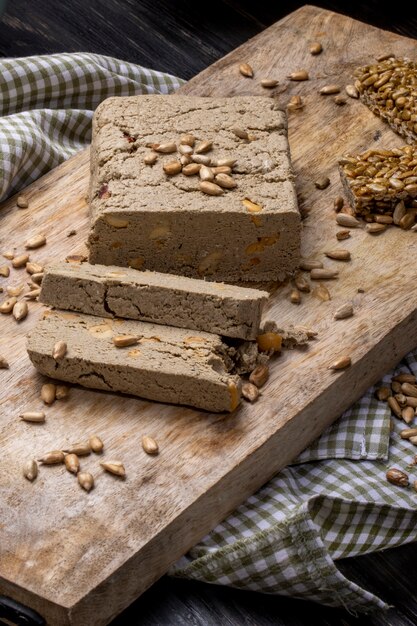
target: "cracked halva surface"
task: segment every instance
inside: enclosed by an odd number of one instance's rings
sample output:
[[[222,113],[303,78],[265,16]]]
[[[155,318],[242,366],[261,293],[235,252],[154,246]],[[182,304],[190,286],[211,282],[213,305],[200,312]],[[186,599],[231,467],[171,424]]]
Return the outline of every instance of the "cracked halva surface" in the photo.
[[[179,327],[205,331],[231,337],[255,340],[259,332],[262,310],[269,294],[263,291],[167,274],[109,266],[59,262],[47,267],[41,288],[40,301],[52,307],[105,317],[120,317]]]
[[[232,363],[228,355],[228,348],[217,335],[143,322],[104,318],[61,311],[47,311],[28,336],[28,354],[34,366],[43,374],[52,378],[96,389],[131,394],[152,400],[192,406],[214,412],[233,411],[239,403],[241,382],[239,376],[229,373]],[[125,334],[137,336],[139,340],[136,345],[118,349],[113,343],[113,337]],[[67,345],[67,351],[63,359],[55,360],[52,356],[53,348],[57,341],[64,341]]]
[[[282,280],[298,266],[301,227],[288,148],[286,117],[270,97],[205,98],[178,96],[139,96],[123,98],[109,98],[99,106],[94,116],[91,161],[90,203],[91,207],[90,263],[125,266],[221,281],[257,281]],[[218,197],[201,193],[199,177],[180,174],[168,177],[163,170],[164,163],[179,159],[179,153],[160,154],[154,166],[145,165],[143,159],[150,150],[147,144],[174,142],[178,145],[181,135],[190,133],[196,137],[196,142],[213,141],[213,149],[205,155],[213,159],[229,158],[237,160],[232,174],[238,186]],[[246,130],[255,138],[249,142],[238,138],[231,130],[237,127]],[[260,207],[254,213],[243,203],[246,198]]]

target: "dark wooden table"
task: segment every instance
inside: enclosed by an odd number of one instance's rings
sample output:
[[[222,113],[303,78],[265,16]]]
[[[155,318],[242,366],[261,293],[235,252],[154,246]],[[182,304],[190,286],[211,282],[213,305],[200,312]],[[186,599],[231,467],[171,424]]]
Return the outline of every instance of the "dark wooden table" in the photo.
[[[271,0],[214,0],[205,3],[194,0],[69,0],[59,3],[55,0],[9,0],[7,10],[0,24],[0,56],[18,56],[66,51],[88,51],[110,55],[168,72],[188,79],[228,52],[304,3],[288,0],[284,3]],[[377,594],[394,607],[388,611],[365,616],[355,616],[342,609],[333,609],[302,601],[185,581],[163,578],[113,622],[113,626],[299,626],[303,625],[410,626],[417,624],[417,543],[379,553],[340,561],[338,565],[344,574]],[[417,10],[391,1],[386,7],[384,1],[350,2],[340,0],[336,2],[316,2],[319,6],[346,14],[379,27],[417,38]]]

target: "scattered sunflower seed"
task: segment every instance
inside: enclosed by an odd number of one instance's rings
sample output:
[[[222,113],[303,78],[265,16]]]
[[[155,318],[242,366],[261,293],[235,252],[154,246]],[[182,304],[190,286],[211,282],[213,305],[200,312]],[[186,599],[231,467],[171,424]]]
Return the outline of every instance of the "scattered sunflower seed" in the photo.
[[[389,388],[385,387],[381,387],[376,390],[375,394],[377,399],[381,401],[387,401],[387,400],[392,394],[391,390]]]
[[[247,63],[243,63],[239,65],[239,71],[241,74],[242,75],[246,77],[251,78],[255,75],[254,74],[252,67]]]
[[[252,383],[247,381],[242,384],[242,396],[248,401],[252,403],[256,401],[259,397],[260,393],[258,387]]]
[[[365,230],[370,234],[377,235],[387,230],[387,225],[378,223],[370,223],[366,225]]]
[[[345,96],[341,94],[335,96],[334,101],[336,105],[341,106],[345,105],[347,102],[347,100]]]
[[[43,402],[47,405],[52,405],[56,398],[56,385],[52,383],[47,383],[42,385],[41,390],[41,398]]]
[[[177,147],[175,143],[173,142],[166,142],[168,143],[157,144],[153,146],[154,151],[167,154],[172,153],[177,151]]]
[[[36,288],[32,289],[24,295],[24,298],[28,300],[35,300],[40,294],[40,288]]]
[[[411,424],[414,420],[415,415],[415,411],[413,407],[408,406],[404,406],[406,407],[403,407],[401,412],[403,421],[407,424]]]
[[[331,95],[340,93],[340,89],[339,85],[334,84],[330,84],[323,87],[318,91],[322,95]]]
[[[187,176],[190,176],[198,174],[202,165],[197,163],[192,163],[185,165],[182,170],[182,173]]]
[[[64,452],[60,450],[55,450],[47,453],[41,458],[37,460],[45,465],[49,465],[63,463],[64,461]]]
[[[41,273],[44,271],[44,267],[41,265],[37,263],[31,262],[27,262],[26,265],[26,270],[30,275]]]
[[[359,97],[359,93],[356,87],[352,84],[349,84],[345,86],[345,90],[348,96],[354,99],[358,99]]]
[[[180,144],[178,150],[179,151],[181,155],[189,156],[190,155],[193,153],[193,149],[191,146],[183,144]]]
[[[310,46],[309,50],[312,55],[317,55],[321,53],[323,49],[322,44],[319,42],[313,42]]]
[[[310,276],[312,280],[324,280],[333,279],[337,278],[339,273],[337,270],[333,270],[326,268],[315,268],[310,271]]]
[[[337,224],[346,228],[357,228],[360,226],[360,222],[354,217],[351,215],[343,213],[338,213],[336,216],[336,220]]]
[[[387,402],[392,412],[397,418],[401,419],[402,415],[401,408],[398,402],[394,397],[390,396],[389,398],[388,396]]]
[[[146,165],[154,165],[158,159],[158,154],[155,152],[151,152],[145,155],[143,160]]]
[[[265,88],[273,88],[277,86],[278,84],[278,80],[272,79],[262,79],[261,82],[261,86]]]
[[[4,277],[8,277],[10,274],[10,269],[8,266],[4,265],[5,266],[0,266],[0,276]]]
[[[304,271],[310,271],[313,269],[319,269],[323,268],[323,263],[317,260],[313,259],[302,259],[300,262],[300,269]]]
[[[14,307],[17,302],[17,298],[13,296],[5,300],[0,306],[0,313],[7,314],[11,313]]]
[[[104,444],[100,437],[96,436],[98,435],[94,435],[89,438],[89,444],[91,449],[94,453],[99,454],[103,451],[104,447]]]
[[[41,272],[37,273],[31,274],[31,279],[34,283],[39,284],[42,282],[44,276],[44,272]]]
[[[180,145],[187,145],[191,147],[193,147],[195,143],[195,137],[191,134],[185,134],[187,135],[183,135],[180,140]]]
[[[339,320],[348,318],[353,316],[354,312],[353,309],[353,305],[350,303],[345,303],[345,304],[341,306],[335,311],[334,315],[334,319]]]
[[[79,484],[85,491],[89,492],[93,489],[94,485],[94,478],[92,474],[88,472],[79,472],[77,475],[77,479]]]
[[[288,79],[294,81],[304,81],[309,79],[309,75],[307,71],[305,70],[298,70],[293,72],[287,76]]]
[[[178,161],[171,161],[169,162],[164,164],[163,167],[164,172],[169,176],[173,176],[178,174],[181,172],[182,168],[182,164]]]
[[[158,444],[155,439],[149,436],[144,435],[142,438],[142,447],[145,452],[146,453],[150,455],[157,455],[159,452],[159,448]]]
[[[12,260],[13,259],[15,255],[13,251],[10,250],[3,253],[2,252],[2,256],[8,260]]]
[[[13,310],[13,315],[17,322],[21,321],[27,317],[28,313],[28,305],[26,301],[19,301],[14,305]]]
[[[405,382],[401,384],[401,390],[406,396],[417,397],[417,386],[413,384],[406,382]]]
[[[17,201],[16,203],[19,209],[20,208],[28,208],[29,204],[27,199],[26,196],[22,195],[20,195],[17,197]]]
[[[67,398],[69,394],[71,388],[65,385],[56,385],[56,400],[62,400]]]
[[[322,301],[327,301],[331,300],[331,295],[329,291],[325,285],[321,283],[318,286],[313,289],[312,294],[313,296]]]
[[[198,154],[203,154],[212,150],[213,144],[211,141],[203,141],[195,147],[195,152],[198,156]]]
[[[126,473],[124,465],[120,461],[112,460],[110,461],[104,461],[100,462],[101,467],[108,472],[117,476],[125,478],[126,474]]]
[[[305,293],[309,293],[310,291],[310,286],[306,279],[301,275],[299,275],[295,277],[294,282],[296,288],[300,291]]]
[[[221,187],[227,189],[232,189],[237,187],[237,182],[230,176],[228,174],[220,173],[215,176],[214,182],[220,186]]]
[[[335,250],[330,250],[325,252],[324,254],[329,258],[336,260],[343,261],[347,261],[351,260],[351,252],[345,249],[333,249]]]
[[[28,411],[20,414],[19,417],[24,421],[34,423],[44,423],[46,418],[44,412],[42,411]]]
[[[409,483],[409,479],[407,474],[401,470],[396,468],[390,468],[386,473],[386,479],[392,484],[403,487],[408,487]]]
[[[200,184],[200,190],[204,193],[208,195],[217,196],[222,195],[224,192],[222,188],[218,185],[212,182],[208,181],[202,181]]]
[[[351,364],[351,359],[350,357],[345,355],[339,358],[331,364],[331,365],[327,368],[332,370],[337,371],[348,368]]]
[[[68,471],[74,474],[78,474],[78,473],[80,469],[80,464],[79,459],[77,455],[73,453],[70,453],[65,455],[64,460],[65,466]]]
[[[260,388],[266,383],[269,377],[269,369],[267,365],[261,364],[256,367],[251,373],[249,377],[249,381],[257,387]]]
[[[207,166],[203,165],[201,165],[199,170],[199,176],[202,181],[213,181],[215,176],[212,170],[212,169]]]
[[[330,184],[330,179],[327,177],[322,177],[317,180],[316,180],[314,184],[315,184],[316,188],[322,190],[327,188]]]
[[[271,332],[265,332],[257,336],[257,342],[259,350],[263,352],[270,352],[275,353],[281,351],[282,341],[282,336],[275,332],[269,331]]]
[[[34,236],[28,240],[26,241],[25,246],[26,249],[36,249],[46,244],[46,239],[45,235],[39,235],[41,234]]]
[[[417,380],[415,375],[407,373],[402,373],[397,375],[392,378],[392,381],[402,383],[400,384],[405,383],[416,384]]]
[[[290,299],[291,303],[296,304],[300,304],[301,302],[301,294],[297,288],[293,288],[290,293]]]
[[[336,233],[336,237],[338,241],[346,240],[346,239],[350,238],[350,231],[348,230],[341,230]]]
[[[194,154],[192,155],[191,156],[192,162],[200,164],[209,166],[213,164],[210,156],[203,154]]]
[[[13,267],[16,269],[24,267],[28,262],[30,258],[28,254],[23,254],[13,258],[11,262]]]
[[[341,196],[337,196],[334,200],[333,206],[336,213],[340,212],[344,205],[344,198]]]
[[[88,442],[82,442],[71,445],[63,451],[67,454],[74,454],[78,456],[87,456],[91,454],[91,450],[90,443]]]
[[[28,481],[33,482],[36,478],[38,474],[38,466],[35,460],[34,461],[33,459],[26,462],[23,468],[23,475]]]

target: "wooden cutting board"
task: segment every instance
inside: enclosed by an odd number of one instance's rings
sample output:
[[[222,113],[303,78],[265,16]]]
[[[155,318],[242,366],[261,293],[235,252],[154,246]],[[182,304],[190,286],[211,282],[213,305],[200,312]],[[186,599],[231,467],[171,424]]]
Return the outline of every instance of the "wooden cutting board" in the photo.
[[[25,351],[25,338],[43,309],[38,303],[31,304],[29,317],[18,325],[10,316],[1,316],[0,352],[10,360],[10,370],[1,370],[0,539],[0,591],[38,610],[50,624],[88,626],[106,624],[160,577],[169,566],[247,497],[296,456],[375,381],[417,343],[417,304],[414,259],[417,249],[417,234],[393,228],[376,238],[359,229],[342,246],[352,252],[351,263],[326,261],[326,266],[340,269],[340,280],[327,282],[332,299],[326,303],[307,293],[298,307],[288,302],[289,286],[282,287],[274,294],[268,316],[281,324],[302,323],[320,333],[307,350],[288,351],[276,359],[260,400],[253,406],[245,404],[231,416],[216,415],[73,387],[69,399],[48,407],[46,425],[29,425],[18,420],[20,411],[41,408],[39,393],[43,379],[32,368]],[[304,223],[302,255],[322,257],[323,250],[337,246],[333,198],[342,192],[335,161],[343,152],[402,145],[403,141],[355,99],[340,107],[331,98],[318,95],[319,88],[329,83],[348,84],[354,67],[388,51],[417,58],[417,42],[379,30],[334,13],[307,6],[285,18],[197,76],[181,89],[183,94],[222,96],[269,93],[285,106],[292,94],[302,94],[306,108],[289,115],[290,141],[301,209],[309,214]],[[15,247],[20,253],[27,236],[44,231],[49,243],[30,256],[41,263],[57,260],[79,250],[87,235],[88,152],[82,152],[26,189],[31,208],[18,211],[13,198],[1,208],[1,251]],[[98,470],[98,456],[82,458],[82,467],[94,473],[97,487],[88,495],[62,466],[44,467],[32,485],[21,476],[24,461],[96,433],[100,434],[106,445],[105,456],[124,461],[128,478],[123,482]],[[139,445],[143,434],[153,435],[160,443],[161,455],[148,458]],[[346,352],[352,356],[353,366],[340,374],[329,371],[327,365]],[[335,322],[333,311],[346,301],[355,304],[354,318]],[[293,70],[307,68],[311,80],[302,83],[288,82],[285,77]],[[9,279],[1,279],[1,285],[25,283],[26,270],[12,270]],[[238,73],[240,62],[250,62],[256,74],[251,80]],[[262,78],[278,78],[280,87],[268,92],[259,85]],[[330,175],[331,187],[321,192],[313,184],[320,175]],[[325,50],[318,56],[310,56],[309,43],[320,39]],[[74,228],[77,235],[66,236]]]

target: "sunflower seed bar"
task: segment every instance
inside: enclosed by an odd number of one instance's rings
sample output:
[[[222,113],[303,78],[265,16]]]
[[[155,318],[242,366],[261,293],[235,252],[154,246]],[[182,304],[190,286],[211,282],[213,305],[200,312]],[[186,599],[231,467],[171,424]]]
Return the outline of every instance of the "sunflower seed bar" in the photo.
[[[103,318],[60,311],[49,312],[37,324],[28,337],[28,354],[34,366],[44,375],[90,388],[108,391],[125,393],[162,402],[188,405],[215,412],[232,412],[240,402],[240,376],[230,374],[229,370],[232,365],[227,353],[227,347],[217,335],[136,321]],[[134,346],[116,347],[113,339],[126,335],[138,339]],[[52,357],[53,349],[57,341],[64,341],[67,346],[66,354],[57,360]]]
[[[179,327],[206,331],[230,337],[255,340],[259,332],[262,310],[269,295],[267,292],[248,288],[155,272],[143,271],[121,267],[60,262],[46,268],[40,295],[40,301],[52,307],[105,317],[115,317],[132,319]]]
[[[301,226],[289,152],[286,115],[271,98],[254,96],[221,98],[152,95],[106,99],[96,110],[93,123],[90,196],[91,228],[89,239],[90,263],[113,265],[227,282],[283,280],[294,272],[299,262]],[[221,188],[216,169],[222,167],[229,172],[221,184],[230,186]],[[185,175],[188,165],[205,168],[201,174]],[[195,146],[180,145],[183,136],[195,139]]]
[[[354,74],[356,79],[355,86],[359,93],[360,98],[370,109],[374,113],[379,116],[385,121],[410,144],[417,142],[417,63],[406,59],[392,57],[377,63],[358,68]]]
[[[356,156],[348,155],[339,161],[341,179],[350,204],[357,214],[366,215],[373,213],[391,215],[397,203],[402,199],[407,206],[417,197],[417,146],[405,146],[401,148],[394,148],[390,150],[369,150]]]

